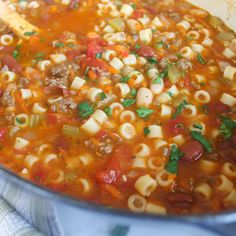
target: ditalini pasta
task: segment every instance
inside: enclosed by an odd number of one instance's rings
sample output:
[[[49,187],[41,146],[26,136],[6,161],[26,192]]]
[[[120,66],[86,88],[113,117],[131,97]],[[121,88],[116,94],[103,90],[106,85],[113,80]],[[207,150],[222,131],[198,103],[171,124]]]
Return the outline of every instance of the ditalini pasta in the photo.
[[[74,197],[110,207],[125,209],[138,213],[157,214],[186,214],[213,213],[236,208],[236,40],[235,33],[216,17],[181,0],[134,0],[127,1],[121,0],[87,0],[17,1],[10,0],[5,3],[40,28],[40,32],[24,32],[28,38],[26,42],[1,24],[0,33],[0,164],[33,182]]]

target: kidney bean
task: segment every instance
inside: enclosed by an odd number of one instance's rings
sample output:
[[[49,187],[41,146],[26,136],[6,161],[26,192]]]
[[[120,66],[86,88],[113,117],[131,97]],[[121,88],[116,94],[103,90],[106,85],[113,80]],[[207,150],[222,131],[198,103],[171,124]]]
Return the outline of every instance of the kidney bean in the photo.
[[[20,73],[22,71],[22,67],[12,56],[8,55],[5,55],[1,57],[1,60],[3,64],[8,66],[10,70],[16,73]]]
[[[180,159],[187,161],[194,161],[200,158],[202,155],[204,151],[203,147],[198,141],[194,140],[183,145],[180,150],[184,153],[184,156]]]
[[[179,207],[188,208],[192,206],[194,202],[193,196],[189,193],[177,192],[170,192],[167,197],[168,200],[170,204],[176,207]]]

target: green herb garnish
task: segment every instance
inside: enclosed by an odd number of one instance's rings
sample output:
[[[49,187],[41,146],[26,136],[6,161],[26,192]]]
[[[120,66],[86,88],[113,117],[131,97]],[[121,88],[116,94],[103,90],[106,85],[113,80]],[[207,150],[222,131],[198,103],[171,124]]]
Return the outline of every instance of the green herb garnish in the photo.
[[[166,165],[166,167],[165,167],[168,172],[173,174],[177,174],[178,172],[178,162],[180,158],[184,156],[184,153],[181,152],[176,145],[172,145],[171,147],[171,151],[168,163]]]
[[[192,127],[202,130],[202,128],[203,128],[201,124],[196,123],[192,125],[194,126]]]
[[[33,32],[25,32],[24,35],[27,36],[32,36],[38,33],[35,31],[31,31]]]
[[[144,135],[148,135],[151,131],[150,131],[149,127],[145,127],[144,130]]]
[[[37,52],[39,53],[36,53],[34,57],[36,61],[40,61],[44,59],[45,55],[45,53],[41,52]]]
[[[145,118],[151,115],[154,111],[151,109],[144,107],[140,107],[140,108],[136,110],[137,115],[141,118]]]
[[[187,104],[186,100],[183,100],[179,105],[176,110],[176,111],[173,116],[173,118],[175,118],[180,114],[181,114],[185,107],[188,103]]]
[[[125,98],[122,102],[122,104],[124,107],[128,107],[132,105],[136,102],[136,99],[129,98]]]
[[[197,59],[201,64],[205,65],[206,63],[205,59],[204,59],[200,53],[197,53]]]
[[[96,58],[101,58],[102,57],[102,53],[97,53],[96,56]]]
[[[227,117],[223,117],[222,115],[221,119],[222,123],[220,126],[220,130],[221,134],[225,137],[223,138],[226,139],[231,138],[233,133],[233,129],[235,129],[236,127],[236,122],[231,119]]]
[[[161,84],[162,82],[162,78],[158,76],[158,77],[151,82],[154,84]]]
[[[18,50],[14,50],[12,54],[13,58],[18,59],[20,55],[19,51]]]
[[[107,98],[107,95],[103,92],[102,91],[99,95],[101,100],[105,100],[103,99]]]
[[[65,46],[64,43],[60,42],[56,42],[54,46],[60,48],[64,47]]]
[[[120,82],[127,83],[129,79],[129,77],[127,76],[123,77],[120,79]]]
[[[197,131],[191,131],[191,135],[193,138],[194,139],[200,142],[207,151],[207,152],[211,153],[213,150],[213,148],[209,141],[199,132]]]
[[[79,117],[82,118],[86,118],[90,116],[92,113],[93,115],[94,110],[92,105],[88,102],[87,101],[83,102],[78,105]]]
[[[136,50],[140,49],[141,46],[138,44],[136,44],[135,47]]]
[[[133,89],[131,89],[130,93],[134,98],[136,96],[137,92],[137,91],[134,87]]]
[[[149,63],[152,64],[157,64],[159,62],[154,58],[148,58]]]
[[[105,107],[104,110],[104,112],[108,115],[106,116],[111,116],[112,112],[112,111],[111,107],[107,106],[109,107]]]

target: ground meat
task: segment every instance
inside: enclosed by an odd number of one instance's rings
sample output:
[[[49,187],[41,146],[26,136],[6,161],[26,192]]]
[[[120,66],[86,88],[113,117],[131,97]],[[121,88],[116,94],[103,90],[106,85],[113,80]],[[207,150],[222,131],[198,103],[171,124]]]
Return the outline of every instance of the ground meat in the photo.
[[[23,77],[19,78],[17,86],[19,87],[17,88],[26,88],[29,84],[29,80],[27,78]]]
[[[169,63],[170,65],[170,61],[169,58],[165,57],[160,61],[160,65],[162,68],[166,68],[168,65]]]
[[[56,112],[61,112],[65,113],[69,112],[69,109],[76,109],[77,104],[71,99],[63,99],[61,100],[57,103],[52,105],[50,109],[51,111]]]
[[[15,104],[15,100],[13,95],[12,94],[16,89],[16,85],[14,84],[9,84],[3,93],[1,100],[2,105],[7,106],[13,106]]]
[[[181,70],[186,71],[192,69],[192,63],[187,59],[182,58],[180,61],[178,61],[177,65]]]
[[[69,80],[74,77],[79,67],[77,64],[73,63],[70,63],[66,62],[68,63],[63,63],[59,65],[52,67],[49,75],[45,82],[46,82],[46,85],[51,86],[53,86],[63,88],[67,88]]]
[[[13,124],[15,117],[16,116],[12,113],[10,113],[12,114],[8,113],[4,115],[4,117],[7,123],[9,124]]]

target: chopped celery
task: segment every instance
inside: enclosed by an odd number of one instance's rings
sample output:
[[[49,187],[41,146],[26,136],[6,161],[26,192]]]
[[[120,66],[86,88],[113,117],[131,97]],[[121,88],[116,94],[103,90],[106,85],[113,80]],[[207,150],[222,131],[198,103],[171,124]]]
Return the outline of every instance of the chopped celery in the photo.
[[[44,117],[40,114],[31,114],[29,118],[29,126],[30,128],[37,127],[43,118]]]
[[[124,31],[125,25],[124,21],[120,18],[116,18],[109,20],[110,27],[111,25],[115,30],[119,32]]]
[[[79,129],[78,127],[64,124],[62,130],[63,134],[68,137],[72,138],[76,138],[79,137],[80,133]]]
[[[179,80],[181,76],[181,72],[179,70],[177,66],[173,65],[171,65],[168,69],[168,76],[171,83],[174,84]]]

